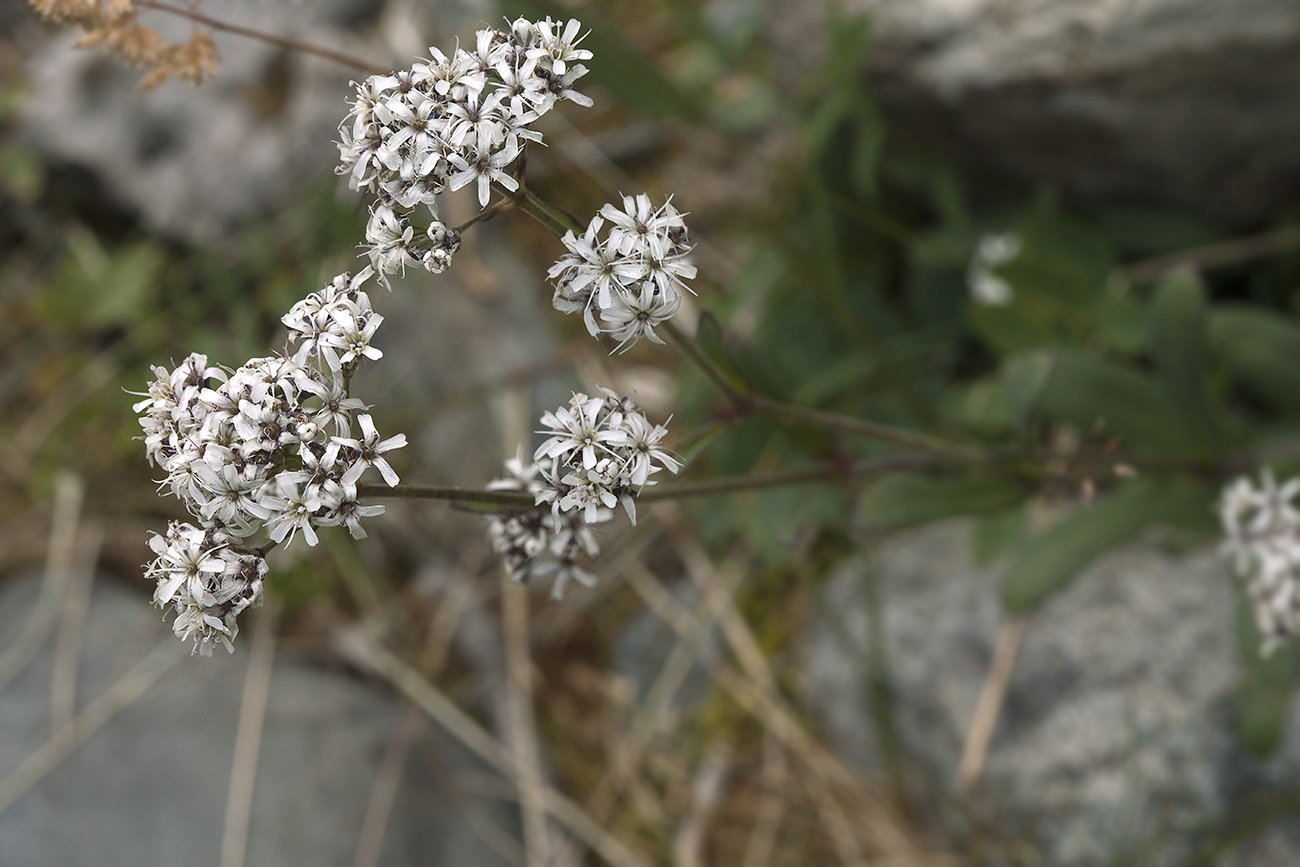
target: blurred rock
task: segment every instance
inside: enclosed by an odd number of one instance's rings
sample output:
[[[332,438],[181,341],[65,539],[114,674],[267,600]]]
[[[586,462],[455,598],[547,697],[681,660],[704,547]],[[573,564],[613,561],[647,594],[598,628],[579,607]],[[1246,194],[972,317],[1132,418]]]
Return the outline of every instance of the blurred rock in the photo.
[[[10,867],[57,865],[108,867],[163,867],[216,863],[220,852],[231,763],[250,643],[243,634],[235,654],[192,658],[144,597],[103,578],[94,587],[81,658],[79,708],[100,694],[160,642],[174,647],[181,659],[140,698],[122,710],[0,816],[0,864]],[[399,724],[400,704],[389,692],[283,654],[275,662],[255,781],[247,864],[262,867],[352,863],[377,771]],[[506,863],[479,834],[517,836],[511,811],[501,802],[484,802],[457,789],[456,774],[483,770],[452,737],[432,727],[423,727],[411,750],[390,817],[379,863],[386,865],[452,864],[489,867]],[[0,780],[9,774],[47,739],[52,641],[0,696]],[[31,611],[41,582],[31,577],[0,585],[0,648],[9,649]]]
[[[860,765],[878,768],[883,762],[870,704],[867,576],[874,574],[882,609],[896,727],[905,752],[926,781],[926,799],[958,835],[968,832],[973,817],[1032,847],[1015,863],[1031,865],[1168,864],[1192,854],[1195,833],[1214,829],[1248,796],[1291,787],[1300,775],[1300,702],[1296,702],[1282,744],[1268,760],[1252,759],[1235,742],[1231,695],[1240,673],[1234,633],[1233,592],[1226,566],[1213,551],[1173,557],[1144,544],[1107,556],[1029,618],[974,801],[962,807],[955,780],[964,741],[992,658],[1000,623],[997,572],[972,566],[967,525],[950,523],[903,535],[881,546],[872,563],[849,563],[825,588],[824,613],[809,635],[810,696],[826,732],[841,754]],[[1266,851],[1300,851],[1300,818],[1290,816],[1267,826],[1258,839],[1242,849],[1245,864],[1263,864]]]
[[[848,7],[873,15],[877,33],[870,74],[882,105],[897,123],[931,145],[1024,181],[1054,185],[1087,198],[1114,197],[1189,206],[1212,216],[1243,223],[1259,219],[1300,192],[1300,151],[1294,147],[1300,128],[1300,5],[1286,0],[968,0],[847,0]]]
[[[365,77],[361,71],[264,42],[221,32],[213,33],[221,58],[216,77],[198,87],[172,80],[145,94],[134,93],[142,74],[97,50],[74,49],[77,30],[65,27],[29,55],[26,71],[30,96],[23,105],[23,124],[31,140],[51,159],[87,169],[119,203],[139,213],[151,229],[189,240],[213,241],[237,222],[258,216],[328,174],[337,159],[337,126],[346,113],[350,79]],[[215,0],[203,3],[202,13],[216,20],[316,44],[378,62],[385,62],[384,52],[348,33],[362,21],[379,17],[380,0],[276,0]],[[191,25],[181,17],[147,12],[141,21],[174,41],[187,39]]]

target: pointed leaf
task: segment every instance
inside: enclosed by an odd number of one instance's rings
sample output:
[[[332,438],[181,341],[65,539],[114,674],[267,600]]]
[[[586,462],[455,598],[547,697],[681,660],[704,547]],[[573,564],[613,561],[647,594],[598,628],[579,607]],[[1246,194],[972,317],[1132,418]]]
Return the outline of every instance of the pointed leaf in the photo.
[[[1296,398],[1300,393],[1300,325],[1295,318],[1267,310],[1243,305],[1223,305],[1215,308],[1208,316],[1208,339],[1213,352],[1234,379],[1238,381],[1257,398],[1282,411],[1295,411],[1299,405]]]
[[[1026,434],[1030,425],[1037,413],[1056,368],[1056,358],[1051,352],[1038,351],[1017,355],[1006,362],[1003,372],[1003,384],[1012,421],[1022,437]]]
[[[1086,431],[1098,425],[1109,435],[1119,437],[1127,447],[1156,451],[1168,455],[1186,455],[1195,452],[1195,442],[1187,433],[1185,424],[1162,386],[1151,376],[1135,369],[1068,350],[1057,352],[1055,371],[1042,397],[1041,410],[1043,415],[1054,420],[1073,423]]]
[[[1065,587],[1087,566],[1103,554],[1135,538],[1151,524],[1183,519],[1190,501],[1200,504],[1195,488],[1185,483],[1139,480],[1067,517],[1028,544],[1003,578],[1002,599],[1007,611],[1018,612],[1034,607]]]
[[[985,514],[1002,510],[1018,503],[1027,495],[1024,486],[1012,480],[993,476],[943,477],[917,473],[901,473],[886,478],[869,488],[860,500],[860,514],[871,529],[891,529],[930,522],[955,516]]]
[[[1175,407],[1186,423],[1188,429],[1207,452],[1216,450],[1219,438],[1210,409],[1211,404],[1207,386],[1207,375],[1209,358],[1205,292],[1196,275],[1189,271],[1179,271],[1167,278],[1157,287],[1151,315],[1151,345],[1161,379]]]

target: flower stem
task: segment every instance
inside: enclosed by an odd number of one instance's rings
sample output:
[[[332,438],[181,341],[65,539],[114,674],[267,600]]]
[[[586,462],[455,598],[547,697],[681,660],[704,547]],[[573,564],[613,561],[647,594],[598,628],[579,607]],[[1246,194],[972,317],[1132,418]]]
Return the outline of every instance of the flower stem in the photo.
[[[849,478],[868,479],[898,471],[932,468],[938,463],[933,457],[899,454],[851,465],[825,465],[762,475],[719,478],[677,482],[645,490],[637,498],[643,502],[723,495],[741,492],[791,487]]]
[[[699,367],[727,398],[740,409],[747,412],[753,410],[753,395],[743,394],[737,389],[730,376],[708,356],[696,340],[679,326],[675,321],[670,319],[661,324],[661,328],[675,348]]]
[[[934,456],[898,454],[850,465],[823,465],[763,475],[715,478],[671,483],[646,489],[636,498],[643,502],[681,499],[796,486],[852,478],[870,478],[904,470],[935,468],[941,464]],[[499,491],[403,483],[393,488],[377,484],[358,484],[358,496],[365,498],[393,498],[434,499],[486,506],[501,506],[511,510],[522,510],[550,508],[535,505],[533,494],[516,491]]]
[[[443,500],[475,505],[498,506],[522,510],[535,508],[534,495],[520,491],[494,490],[415,484],[400,484],[395,487],[375,483],[357,485],[358,496],[373,498],[403,498]]]
[[[925,452],[947,461],[961,463],[986,463],[992,458],[985,450],[920,432],[847,416],[841,414],[801,407],[772,400],[756,394],[750,399],[755,411],[781,416],[823,428],[870,439],[915,451]]]
[[[583,227],[571,216],[559,208],[543,200],[525,185],[521,184],[519,191],[522,195],[520,206],[524,212],[536,220],[561,239],[568,230],[580,235],[583,231]]]

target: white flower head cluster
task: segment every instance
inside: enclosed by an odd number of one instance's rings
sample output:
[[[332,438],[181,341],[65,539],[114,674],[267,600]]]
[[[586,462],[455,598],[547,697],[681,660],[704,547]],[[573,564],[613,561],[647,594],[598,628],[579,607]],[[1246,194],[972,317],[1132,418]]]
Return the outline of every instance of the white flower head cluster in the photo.
[[[488,489],[525,491],[534,495],[536,505],[549,504],[549,511],[521,511],[490,517],[489,535],[494,549],[502,555],[508,575],[523,584],[535,577],[554,575],[553,597],[558,599],[571,579],[590,587],[596,579],[577,565],[579,555],[595,556],[600,550],[589,525],[611,521],[614,508],[621,503],[634,524],[636,519],[634,498],[645,486],[655,484],[649,477],[663,467],[678,473],[682,464],[659,444],[668,431],[663,425],[652,425],[632,401],[603,388],[600,398],[575,393],[567,406],[541,416],[551,435],[535,452],[532,463],[526,463],[522,454],[506,462],[507,478],[492,481]]]
[[[507,30],[480,29],[473,52],[457,47],[450,56],[430,47],[431,58],[392,74],[371,76],[360,84],[348,118],[340,125],[340,174],[347,174],[351,188],[369,191],[377,196],[365,234],[369,256],[385,286],[388,275],[415,264],[437,274],[446,269],[461,240],[439,217],[435,201],[439,193],[476,184],[480,206],[487,206],[493,181],[513,193],[519,185],[508,169],[530,141],[541,142],[541,134],[528,127],[563,99],[588,107],[592,101],[572,88],[587,71],[580,61],[590,59],[592,52],[579,48],[581,23],[573,19],[563,25],[548,18],[540,21],[515,20]],[[410,214],[421,205],[427,210],[429,223],[418,239]]]
[[[1239,478],[1224,490],[1220,508],[1226,540],[1223,546],[1224,554],[1232,558],[1236,571],[1245,579],[1258,625],[1264,636],[1263,652],[1267,654],[1284,642],[1300,634],[1300,513],[1292,502],[1300,491],[1300,478],[1292,479],[1278,487],[1270,471],[1264,470],[1258,489],[1246,478]]]
[[[246,608],[261,604],[263,581],[267,572],[266,560],[259,555],[240,553],[231,548],[232,537],[218,529],[196,527],[187,523],[172,522],[165,535],[153,535],[149,544],[158,556],[148,570],[158,578],[154,601],[161,606],[171,604],[177,611],[172,630],[184,641],[193,640],[197,651],[209,657],[217,642],[233,652],[233,640],[238,634],[237,615]]]
[[[399,481],[384,455],[407,444],[404,434],[381,440],[370,415],[359,414],[360,436],[352,437],[353,414],[366,406],[348,395],[348,382],[363,358],[377,358],[382,354],[369,343],[382,319],[359,286],[372,274],[368,268],[354,278],[345,273],[294,306],[283,319],[298,350],[294,354],[251,359],[234,372],[209,364],[205,355],[192,354],[173,370],[157,366],[145,400],[136,403],[149,462],[168,474],[161,484],[178,497],[200,525],[174,524],[165,536],[150,541],[159,557],[146,569],[157,582],[156,603],[177,609],[176,633],[196,639],[196,648],[209,653],[212,641],[233,638],[233,615],[259,598],[265,563],[251,539],[263,530],[275,544],[288,541],[300,530],[310,546],[317,543],[316,527],[345,525],[356,539],[366,536],[359,519],[382,513],[383,506],[364,506],[357,501],[357,482],[368,468],[375,467],[390,486]]]
[[[563,313],[581,312],[587,328],[593,337],[604,331],[620,341],[616,350],[633,345],[642,335],[657,343],[663,343],[652,328],[675,315],[680,305],[679,289],[689,289],[683,281],[696,277],[696,268],[687,260],[690,248],[683,216],[668,201],[656,210],[647,195],[624,196],[622,208],[610,203],[603,206],[580,237],[568,231],[562,240],[569,251],[547,272],[556,285],[552,305]]]
[[[668,431],[664,425],[653,425],[631,400],[606,389],[600,389],[604,396],[594,397],[574,392],[568,406],[543,414],[541,421],[551,435],[533,454],[544,483],[536,498],[538,504],[549,503],[555,515],[579,511],[588,523],[596,523],[603,508],[612,509],[621,503],[634,525],[636,520],[634,498],[644,487],[656,483],[648,477],[663,467],[677,473],[682,465],[659,443]]]
[[[1015,259],[1024,247],[1021,236],[1013,232],[981,236],[967,273],[967,282],[972,298],[976,303],[987,306],[1002,306],[1011,302],[1014,290],[1005,279],[994,273],[995,269]]]
[[[573,511],[561,514],[554,511],[530,510],[493,515],[489,519],[489,539],[494,550],[502,556],[504,567],[512,580],[524,584],[546,577],[553,577],[552,598],[561,598],[568,583],[574,581],[589,587],[595,584],[595,577],[578,565],[579,556],[595,557],[599,552],[599,546],[584,512]],[[516,490],[538,495],[544,490],[544,483],[538,476],[539,464],[525,462],[521,449],[520,454],[506,463],[507,477],[489,483],[488,490]],[[612,519],[612,510],[599,508],[590,523],[600,523]]]

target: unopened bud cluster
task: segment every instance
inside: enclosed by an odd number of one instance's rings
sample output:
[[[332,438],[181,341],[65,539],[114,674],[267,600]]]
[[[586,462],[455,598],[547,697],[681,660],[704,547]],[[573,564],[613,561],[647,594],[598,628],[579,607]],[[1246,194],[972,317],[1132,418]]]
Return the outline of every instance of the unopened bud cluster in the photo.
[[[157,367],[146,399],[137,403],[148,460],[166,472],[162,485],[176,495],[200,524],[178,523],[149,543],[159,557],[146,568],[157,583],[155,603],[176,609],[175,632],[206,655],[217,641],[228,647],[236,632],[234,614],[259,600],[266,567],[261,552],[252,547],[253,537],[264,531],[271,542],[286,542],[301,530],[309,545],[317,544],[316,527],[346,526],[355,538],[366,536],[359,519],[383,512],[383,506],[364,506],[357,501],[357,482],[367,469],[374,466],[391,486],[399,481],[384,455],[406,444],[404,434],[381,440],[370,415],[359,414],[360,436],[353,437],[353,414],[367,407],[348,395],[348,382],[363,358],[378,358],[382,353],[369,343],[382,319],[360,287],[371,272],[367,269],[355,277],[344,274],[294,306],[283,319],[297,348],[292,354],[251,359],[234,372],[209,364],[205,355],[192,354],[173,370]]]
[[[555,574],[554,596],[559,597],[569,579],[590,585],[594,579],[575,564],[581,552],[593,557],[599,549],[588,525],[609,521],[614,508],[621,504],[634,524],[636,520],[635,498],[645,486],[656,483],[649,477],[664,467],[676,473],[682,465],[660,443],[668,430],[663,425],[652,425],[632,400],[602,388],[603,397],[574,393],[568,406],[543,414],[541,421],[552,435],[536,449],[534,463],[525,465],[521,457],[507,462],[508,478],[491,483],[490,489],[532,492],[538,505],[549,504],[550,512],[524,512],[491,517],[489,533],[494,549],[503,555],[508,573],[520,583],[541,575]]]
[[[562,99],[589,106],[592,101],[572,87],[588,71],[579,61],[590,59],[591,52],[578,48],[580,24],[575,19],[562,26],[548,18],[534,23],[520,17],[506,30],[478,30],[474,51],[456,48],[450,56],[430,47],[431,59],[391,74],[371,76],[358,85],[352,112],[340,127],[340,174],[348,174],[351,187],[377,195],[366,232],[367,249],[381,280],[411,264],[439,274],[446,269],[461,240],[439,217],[436,195],[476,184],[480,206],[487,206],[493,181],[514,193],[520,186],[508,170],[528,141],[541,142],[541,134],[528,127]],[[419,234],[409,218],[419,205],[427,210],[428,225]]]
[[[668,202],[655,209],[647,195],[623,196],[622,208],[607,203],[590,222],[581,237],[570,231],[562,239],[568,251],[547,273],[555,284],[553,306],[564,313],[580,312],[590,334],[609,333],[620,342],[616,349],[632,345],[643,335],[656,343],[663,343],[652,328],[675,315],[680,305],[679,290],[687,288],[684,280],[695,277],[696,270],[686,257],[691,249],[682,215]]]
[[[1300,513],[1291,503],[1300,491],[1300,478],[1290,480],[1279,487],[1266,469],[1257,488],[1247,478],[1239,478],[1224,490],[1220,511],[1226,538],[1223,548],[1225,554],[1232,558],[1237,572],[1246,580],[1256,619],[1264,638],[1264,652],[1268,653],[1282,643],[1300,634]]]

